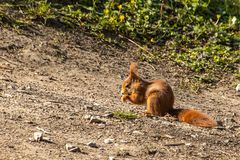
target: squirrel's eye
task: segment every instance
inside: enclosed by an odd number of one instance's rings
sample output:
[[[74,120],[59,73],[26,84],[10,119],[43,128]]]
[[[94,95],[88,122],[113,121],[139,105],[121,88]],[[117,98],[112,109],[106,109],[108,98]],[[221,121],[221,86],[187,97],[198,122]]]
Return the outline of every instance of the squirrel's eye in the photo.
[[[130,84],[128,84],[127,83],[126,88],[129,88],[130,86]]]

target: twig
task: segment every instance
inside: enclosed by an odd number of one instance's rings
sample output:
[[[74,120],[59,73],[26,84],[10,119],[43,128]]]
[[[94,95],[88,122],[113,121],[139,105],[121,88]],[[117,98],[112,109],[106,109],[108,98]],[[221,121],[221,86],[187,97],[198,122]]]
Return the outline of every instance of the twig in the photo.
[[[152,69],[156,71],[156,68],[152,65],[149,63],[144,63],[150,66],[151,68],[152,66]]]
[[[166,135],[164,135],[161,137],[173,139],[174,137],[170,135],[164,134]]]
[[[13,80],[8,78],[0,78],[0,80],[8,82],[12,82],[15,83],[17,82]],[[1,67],[0,66],[0,68],[1,68]]]
[[[173,143],[169,144],[165,144],[164,146],[176,146],[185,145],[185,143]]]
[[[60,104],[69,104],[67,103],[66,103],[58,101],[53,100],[49,100],[48,102]]]
[[[0,56],[0,58],[9,63],[17,66],[18,65],[8,60],[7,59]]]
[[[121,35],[119,35],[120,38],[124,38],[128,40],[128,41],[132,43],[141,49],[149,54],[153,54],[147,50],[143,47],[138,44],[132,40],[128,38]]]
[[[227,155],[233,155],[224,151],[220,150],[221,153]]]
[[[13,69],[8,67],[0,66],[0,69],[12,71]]]
[[[41,131],[46,134],[51,134],[51,133],[41,128],[37,127],[35,128],[40,131]]]
[[[23,90],[17,90],[17,92],[25,94],[32,95],[33,93],[34,92]]]

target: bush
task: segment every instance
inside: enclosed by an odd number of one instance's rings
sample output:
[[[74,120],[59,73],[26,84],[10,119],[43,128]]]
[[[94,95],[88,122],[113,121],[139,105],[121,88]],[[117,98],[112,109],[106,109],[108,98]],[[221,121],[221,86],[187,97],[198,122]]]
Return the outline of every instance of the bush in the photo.
[[[105,38],[106,33],[110,33],[117,36],[122,35],[148,47],[159,46],[159,50],[154,52],[154,57],[148,53],[142,58],[146,60],[161,58],[167,58],[172,60],[179,64],[187,67],[198,73],[222,71],[234,72],[239,75],[237,68],[239,63],[239,49],[240,35],[239,31],[240,19],[240,3],[236,0],[144,0],[76,0],[71,0],[67,1],[59,0],[14,0],[5,2],[4,4],[11,4],[16,9],[26,12],[22,15],[23,19],[39,20],[46,24],[50,20],[56,20],[71,27],[84,27],[88,29],[95,35],[101,38]],[[168,52],[162,54],[161,49]],[[108,36],[108,40],[112,40]]]

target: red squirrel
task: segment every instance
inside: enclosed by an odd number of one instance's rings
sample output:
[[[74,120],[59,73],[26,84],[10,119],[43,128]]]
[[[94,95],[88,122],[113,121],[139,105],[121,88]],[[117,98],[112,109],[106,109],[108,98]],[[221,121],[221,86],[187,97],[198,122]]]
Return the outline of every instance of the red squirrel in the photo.
[[[138,74],[138,69],[136,63],[131,63],[128,76],[123,82],[121,88],[121,99],[124,103],[127,100],[134,104],[145,105],[147,106],[144,114],[147,116],[164,116],[169,113],[171,116],[176,117],[179,121],[188,123],[195,126],[206,127],[211,128],[217,126],[217,122],[205,114],[193,109],[173,109],[174,101],[174,94],[172,89],[170,85],[164,80],[157,80],[147,81],[142,79]]]

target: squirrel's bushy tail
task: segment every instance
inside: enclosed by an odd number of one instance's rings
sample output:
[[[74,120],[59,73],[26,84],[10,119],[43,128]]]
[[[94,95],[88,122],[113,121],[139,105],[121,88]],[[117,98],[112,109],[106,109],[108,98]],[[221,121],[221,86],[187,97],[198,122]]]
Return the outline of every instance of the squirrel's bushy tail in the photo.
[[[211,118],[207,115],[199,111],[191,109],[173,109],[171,112],[172,116],[177,117],[179,121],[188,123],[192,125],[202,127],[206,127],[210,128],[215,127],[217,126],[217,122]]]

